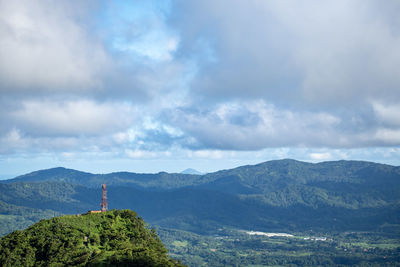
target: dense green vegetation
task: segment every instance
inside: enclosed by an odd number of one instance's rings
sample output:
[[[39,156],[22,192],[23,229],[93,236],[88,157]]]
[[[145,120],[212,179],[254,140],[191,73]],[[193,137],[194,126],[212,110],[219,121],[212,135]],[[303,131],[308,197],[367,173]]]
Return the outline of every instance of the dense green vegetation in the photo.
[[[295,233],[293,237],[278,237],[252,236],[240,231],[230,229],[221,229],[217,235],[206,236],[178,230],[164,229],[159,229],[158,233],[173,257],[180,259],[189,266],[307,266],[400,266],[400,239],[387,234],[368,232],[320,233],[311,232],[305,233]]]
[[[400,168],[392,166],[367,162],[349,161],[326,162],[315,164],[301,162],[293,160],[280,160],[267,162],[252,166],[245,166],[203,175],[191,175],[160,173],[154,174],[140,174],[123,172],[100,175],[59,168],[39,171],[25,175],[0,183],[0,201],[12,205],[34,209],[47,210],[65,214],[75,214],[98,208],[100,196],[100,186],[105,180],[109,189],[110,207],[121,209],[126,208],[136,210],[150,223],[164,227],[186,230],[201,233],[211,233],[221,227],[229,227],[267,231],[305,231],[311,229],[320,231],[331,230],[345,231],[350,230],[375,230],[400,231]],[[0,219],[0,225],[13,218],[7,216]],[[1,229],[3,233],[12,229]]]
[[[43,220],[23,231],[18,230],[0,239],[0,266],[129,266],[184,266],[169,258],[166,249],[154,231],[147,228],[145,223],[135,212],[128,210],[114,210],[103,213],[56,217],[49,220]]]
[[[97,190],[74,184],[63,182],[46,181],[44,182],[18,182],[6,184],[0,184],[0,201],[17,206],[22,206],[37,209],[45,209],[57,211],[64,213],[74,214],[84,212],[90,209],[96,209],[99,202],[99,190]]]
[[[146,174],[123,172],[119,172],[107,174],[93,174],[60,167],[50,169],[37,171],[8,180],[2,182],[4,183],[27,182],[39,182],[48,181],[65,182],[65,183],[82,185],[88,187],[98,187],[99,184],[106,183],[110,186],[126,186],[151,189],[172,189],[192,185],[198,183],[200,176],[197,175],[161,172],[154,174]]]
[[[123,172],[119,172],[107,174],[92,174],[64,168],[56,168],[34,172],[4,181],[2,183],[55,181],[83,185],[87,187],[97,187],[104,182],[111,186],[126,186],[156,190],[162,190],[204,185],[204,187],[219,190],[224,186],[229,185],[225,189],[231,193],[244,194],[263,194],[282,189],[287,185],[307,185],[322,188],[329,191],[338,184],[346,186],[345,191],[350,192],[367,189],[365,186],[374,185],[384,185],[385,189],[389,189],[393,185],[399,185],[400,167],[361,161],[339,161],[325,162],[314,164],[287,159],[264,162],[256,165],[249,165],[202,175],[196,175],[162,172],[154,174],[146,174]]]
[[[111,208],[135,210],[148,222],[152,225],[168,229],[182,230],[198,234],[193,240],[220,233],[218,229],[249,229],[257,231],[270,232],[306,233],[311,231],[336,235],[347,232],[365,232],[372,233],[376,236],[384,236],[387,240],[400,239],[400,167],[368,162],[352,161],[325,162],[316,164],[306,163],[293,160],[279,160],[201,175],[171,174],[163,172],[155,174],[140,174],[123,172],[107,174],[92,174],[61,168],[38,171],[9,180],[0,182],[0,235],[8,233],[16,229],[21,229],[43,218],[47,218],[59,214],[77,214],[99,208],[101,193],[100,187],[103,182],[107,183],[109,204]],[[377,259],[361,254],[348,255],[341,250],[325,247],[325,243],[296,244],[296,251],[301,251],[302,245],[318,252],[318,246],[324,247],[322,255],[335,263],[334,256],[361,258],[380,264]],[[223,259],[231,257],[231,263],[242,254],[251,255],[244,246],[233,254],[223,253],[212,263],[218,265]],[[285,264],[279,261],[250,260],[246,256],[246,264]],[[179,256],[181,254],[167,237],[167,243],[172,252]],[[287,264],[308,259],[302,256],[287,259]],[[191,264],[197,261],[188,261],[192,254],[194,260],[200,256],[188,252],[184,259]],[[181,247],[191,244],[190,239],[174,242]],[[370,244],[376,242],[364,237],[357,242]],[[329,264],[318,260],[319,254],[313,254],[312,259],[322,265]],[[214,259],[217,253],[208,251],[205,255]],[[198,246],[194,244],[189,251],[197,251]],[[380,246],[372,255],[379,255]],[[222,247],[231,246],[230,243],[222,243]],[[282,256],[286,248],[277,253]],[[273,254],[268,254],[269,259],[273,259]],[[390,258],[395,263],[397,258]],[[292,239],[289,244],[295,245]]]
[[[38,221],[42,219],[49,218],[60,214],[57,212],[50,210],[44,210],[25,207],[18,206],[10,204],[0,201],[0,236],[2,236],[17,229],[24,229]]]

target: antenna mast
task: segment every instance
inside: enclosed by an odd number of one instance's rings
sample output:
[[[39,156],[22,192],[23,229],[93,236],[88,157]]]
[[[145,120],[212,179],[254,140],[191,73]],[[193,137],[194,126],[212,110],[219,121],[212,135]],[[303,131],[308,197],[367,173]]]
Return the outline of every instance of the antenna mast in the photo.
[[[107,211],[108,208],[107,193],[106,185],[105,182],[102,186],[102,195],[101,208],[101,212],[103,212]]]

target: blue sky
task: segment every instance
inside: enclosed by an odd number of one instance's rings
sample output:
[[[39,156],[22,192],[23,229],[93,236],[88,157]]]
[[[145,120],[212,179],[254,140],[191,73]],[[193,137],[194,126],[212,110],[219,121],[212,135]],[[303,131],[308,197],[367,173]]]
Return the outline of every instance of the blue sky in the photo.
[[[115,171],[156,172],[160,171],[179,172],[189,167],[207,172],[275,159],[290,158],[313,162],[343,159],[365,160],[400,165],[400,5],[397,1],[358,0],[306,1],[251,0],[153,1],[39,1],[0,1],[0,178],[7,178],[34,170],[59,166],[99,173]]]

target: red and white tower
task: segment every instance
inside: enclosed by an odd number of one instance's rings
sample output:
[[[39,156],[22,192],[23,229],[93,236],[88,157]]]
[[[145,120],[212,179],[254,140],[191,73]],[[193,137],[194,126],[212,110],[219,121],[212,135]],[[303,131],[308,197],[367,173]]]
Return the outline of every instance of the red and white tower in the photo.
[[[103,212],[107,211],[108,207],[107,196],[107,192],[106,185],[105,182],[102,186],[102,195],[101,208],[101,212]]]

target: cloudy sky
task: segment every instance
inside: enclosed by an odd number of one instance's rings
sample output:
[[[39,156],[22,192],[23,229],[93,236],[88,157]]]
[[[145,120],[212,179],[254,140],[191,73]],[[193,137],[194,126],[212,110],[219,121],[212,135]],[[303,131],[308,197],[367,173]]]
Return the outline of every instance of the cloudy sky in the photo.
[[[275,159],[290,158],[314,162],[342,159],[368,160],[400,166],[400,16],[400,2],[396,0],[323,0],[290,1],[272,0],[162,0],[110,1],[0,0],[0,179],[38,169],[61,166],[99,173],[121,170],[141,172],[178,172],[190,167],[205,172]]]

